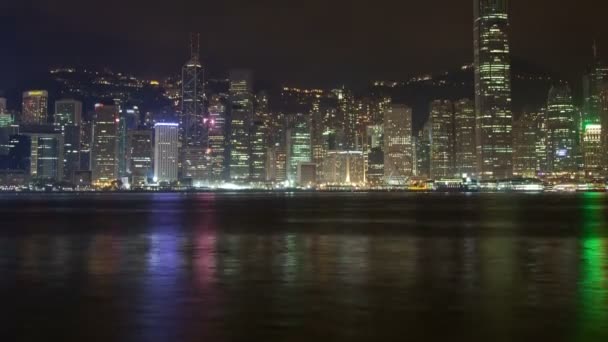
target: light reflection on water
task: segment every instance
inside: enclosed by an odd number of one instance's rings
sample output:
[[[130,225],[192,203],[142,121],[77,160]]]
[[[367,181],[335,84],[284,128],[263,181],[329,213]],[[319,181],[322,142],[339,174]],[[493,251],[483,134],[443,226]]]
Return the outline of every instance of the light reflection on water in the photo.
[[[205,195],[158,194],[125,196],[39,197],[0,198],[0,209],[7,225],[0,230],[0,299],[11,314],[9,327],[23,340],[58,338],[65,340],[195,341],[266,340],[392,340],[399,338],[434,340],[461,339],[484,341],[500,336],[506,340],[592,341],[608,339],[608,230],[606,225],[607,197],[602,194],[572,196],[420,195],[395,194],[309,195]],[[58,329],[69,321],[72,329]]]

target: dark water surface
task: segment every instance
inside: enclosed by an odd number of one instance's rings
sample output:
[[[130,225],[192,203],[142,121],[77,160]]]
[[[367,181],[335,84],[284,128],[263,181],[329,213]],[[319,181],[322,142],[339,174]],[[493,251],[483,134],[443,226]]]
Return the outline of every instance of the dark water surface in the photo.
[[[608,341],[608,197],[602,194],[568,195],[312,194],[232,194],[22,195],[0,195],[0,341],[474,341]]]

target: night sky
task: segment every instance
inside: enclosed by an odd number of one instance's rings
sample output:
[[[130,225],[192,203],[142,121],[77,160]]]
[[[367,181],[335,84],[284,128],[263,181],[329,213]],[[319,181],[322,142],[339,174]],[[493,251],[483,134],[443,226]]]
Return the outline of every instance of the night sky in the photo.
[[[371,79],[402,79],[413,74],[451,69],[472,61],[472,40],[473,0],[357,1],[329,0],[283,1],[273,0],[52,0],[2,0],[0,6],[0,37],[1,46],[0,87],[9,87],[52,65],[108,66],[118,71],[130,71],[143,77],[161,77],[177,72],[188,57],[188,31],[201,31],[201,53],[211,76],[221,76],[229,67],[250,67],[264,80],[292,85],[320,86],[335,85],[341,82],[364,82]],[[595,37],[608,61],[608,26],[606,22],[608,2],[599,0],[558,1],[553,0],[519,0],[511,2],[512,52],[514,57],[558,73],[568,79],[577,79],[591,59],[591,45]]]

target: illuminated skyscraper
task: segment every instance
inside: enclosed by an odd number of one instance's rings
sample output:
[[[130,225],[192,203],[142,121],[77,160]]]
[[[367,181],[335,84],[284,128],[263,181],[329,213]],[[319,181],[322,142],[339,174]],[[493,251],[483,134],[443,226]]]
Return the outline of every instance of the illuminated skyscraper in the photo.
[[[133,186],[140,186],[147,183],[148,179],[153,177],[153,140],[152,131],[148,130],[133,130],[128,132],[127,147],[127,173],[130,175]]]
[[[602,125],[597,123],[585,123],[583,126],[583,131],[582,133],[583,137],[582,141],[584,153],[584,163],[585,177],[588,179],[593,179],[600,178],[603,173],[602,167],[604,163],[604,158],[602,144]]]
[[[367,173],[366,178],[369,185],[374,186],[382,186],[384,182],[384,130],[383,125],[367,126],[366,137],[366,142],[364,151],[367,155]]]
[[[431,166],[431,143],[432,123],[429,118],[425,124],[418,134],[416,138],[416,176],[430,178],[431,176],[430,170]]]
[[[47,123],[48,109],[48,91],[36,90],[34,91],[27,91],[23,93],[22,112],[19,122],[25,125],[42,125]]]
[[[68,125],[73,125],[80,126],[82,122],[82,102],[77,100],[69,99],[63,99],[55,102],[55,106],[54,123],[61,126]]]
[[[191,35],[191,56],[189,61],[182,67],[182,110],[181,117],[182,145],[185,147],[200,147],[207,148],[207,143],[206,128],[204,124],[205,109],[204,104],[205,97],[204,92],[204,71],[200,61],[199,48],[199,40],[200,38],[198,34]]]
[[[30,145],[30,168],[29,166],[30,176],[34,179],[38,179],[58,181],[63,181],[64,159],[64,138],[61,131],[57,130],[52,126],[34,125],[28,127],[20,132],[20,134],[27,137]]]
[[[181,160],[181,178],[190,180],[194,183],[200,182],[208,178],[208,160],[206,155],[208,147],[208,128],[206,120],[204,85],[204,71],[200,60],[199,49],[199,42],[200,38],[199,34],[191,34],[191,55],[190,60],[182,67],[182,89],[181,93],[182,101],[182,108],[180,120]]]
[[[538,117],[537,113],[525,112],[519,119],[514,122],[513,131],[513,137],[514,141],[513,146],[514,150],[513,157],[514,176],[518,177],[531,178],[537,177],[540,170],[537,152],[537,144],[539,140],[540,131],[538,125]]]
[[[546,129],[547,133],[547,152],[548,172],[555,174],[573,174],[577,172],[577,158],[578,136],[577,125],[578,121],[576,117],[577,113],[572,101],[572,95],[569,87],[565,85],[551,87],[548,98]]]
[[[507,178],[512,175],[512,120],[511,95],[511,75],[509,40],[509,29],[508,0],[474,0],[474,52],[475,76],[477,165],[479,176],[486,179],[494,179]]]
[[[64,154],[65,160],[63,173],[65,180],[71,182],[75,172],[80,170],[80,155],[82,120],[82,102],[71,99],[63,99],[55,102],[54,124],[60,128],[64,138]]]
[[[413,159],[412,128],[412,110],[408,106],[393,104],[384,112],[384,173],[386,182],[391,185],[404,185],[408,178],[412,176],[413,172]]]
[[[159,183],[165,182],[170,183],[178,180],[179,136],[179,125],[174,123],[158,123],[155,125],[154,164],[154,180]]]
[[[226,109],[223,99],[217,95],[211,96],[209,107],[209,132],[211,176],[211,181],[220,181],[225,179],[226,175]]]
[[[476,144],[475,143],[475,110],[474,103],[467,99],[463,99],[454,103],[455,110],[454,115],[455,139],[455,173],[460,176],[466,174],[469,176],[475,175],[477,171]]]
[[[98,104],[95,107],[95,116],[93,124],[93,142],[91,154],[92,154],[92,178],[94,184],[101,185],[108,185],[112,182],[118,179],[118,122],[119,116],[118,109],[114,106]]]
[[[448,178],[454,176],[454,122],[453,105],[451,101],[436,100],[431,103],[430,112],[430,119],[432,127],[431,136],[431,167],[431,178],[436,179]]]
[[[230,164],[229,172],[231,180],[249,180],[251,175],[250,173],[251,153],[251,143],[250,134],[253,121],[254,111],[254,98],[252,92],[252,76],[250,72],[246,70],[232,70],[230,73],[230,104],[229,108],[230,120]]]
[[[0,97],[0,114],[3,114],[7,112],[7,99],[3,97]]]
[[[297,168],[300,163],[310,163],[312,158],[310,128],[310,123],[307,117],[301,114],[297,114],[294,119],[292,126],[287,131],[287,179],[295,184],[297,176]]]

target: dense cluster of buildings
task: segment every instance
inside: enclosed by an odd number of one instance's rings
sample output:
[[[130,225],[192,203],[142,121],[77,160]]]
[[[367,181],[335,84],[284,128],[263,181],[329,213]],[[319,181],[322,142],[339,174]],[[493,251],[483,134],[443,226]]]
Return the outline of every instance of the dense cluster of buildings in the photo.
[[[238,187],[272,188],[293,187],[331,189],[349,187],[369,188],[406,187],[435,180],[470,179],[489,181],[512,179],[537,179],[554,184],[575,181],[604,181],[608,170],[608,68],[601,63],[596,52],[593,65],[584,79],[584,104],[575,106],[570,87],[564,83],[557,84],[549,90],[545,107],[525,111],[514,120],[512,105],[509,21],[506,0],[475,0],[474,45],[474,95],[460,100],[437,99],[430,103],[428,119],[420,130],[415,131],[410,107],[392,101],[391,97],[377,94],[361,96],[346,88],[327,90],[284,87],[275,105],[267,92],[254,92],[253,74],[247,70],[230,70],[225,91],[209,89],[197,47],[198,37],[193,37],[190,58],[183,67],[180,79],[164,82],[144,82],[128,76],[95,76],[94,82],[104,85],[122,84],[104,97],[113,98],[87,107],[80,99],[85,92],[75,83],[63,78],[70,91],[51,104],[47,90],[23,91],[21,111],[8,112],[6,99],[0,98],[0,183],[4,188],[61,185],[83,188],[179,188]],[[153,115],[127,103],[129,88],[139,89],[149,85],[162,87],[172,114]],[[59,75],[75,71],[62,69],[51,71]]]

